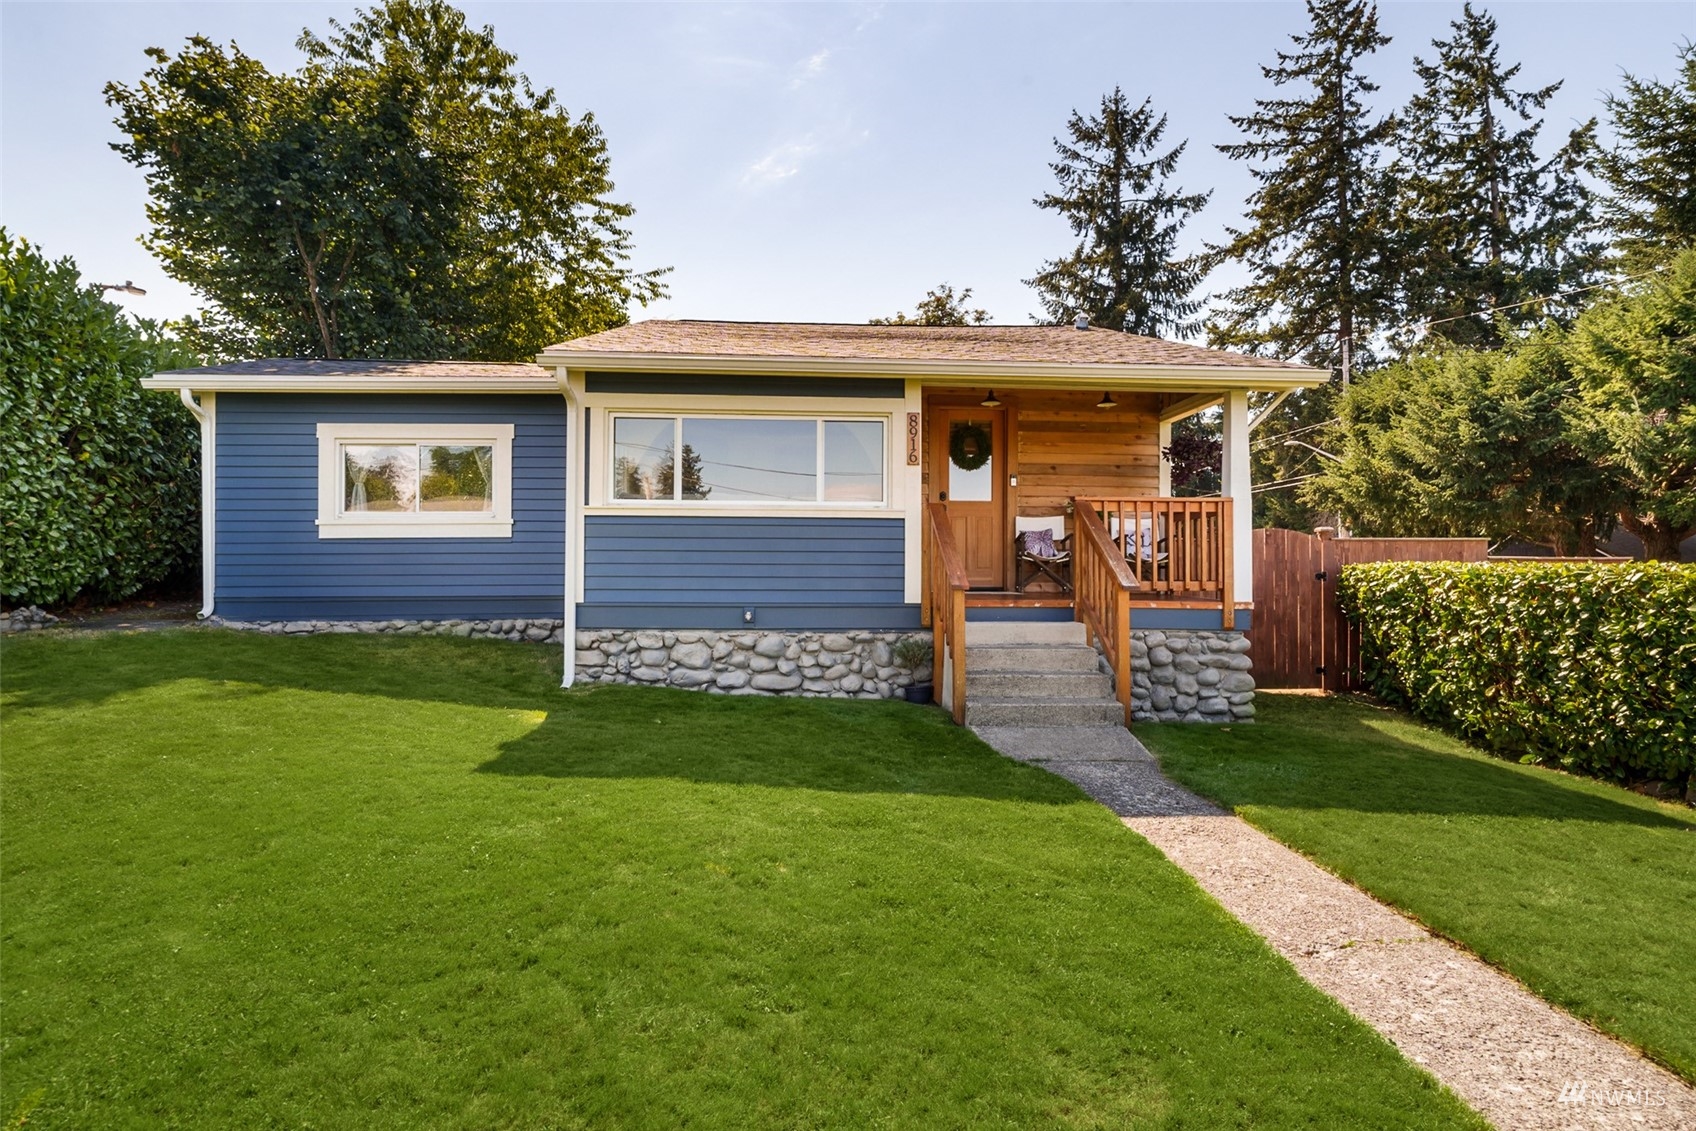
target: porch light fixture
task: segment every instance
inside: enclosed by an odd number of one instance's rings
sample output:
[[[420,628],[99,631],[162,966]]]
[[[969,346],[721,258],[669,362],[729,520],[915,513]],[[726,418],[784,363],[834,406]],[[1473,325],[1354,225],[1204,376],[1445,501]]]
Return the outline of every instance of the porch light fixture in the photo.
[[[992,388],[988,393],[987,397],[980,402],[982,407],[991,408],[995,408],[1000,407],[1002,403],[996,396]]]
[[[1102,399],[1095,405],[1099,409],[1111,409],[1117,407],[1117,402],[1112,399],[1110,392],[1104,392]]]

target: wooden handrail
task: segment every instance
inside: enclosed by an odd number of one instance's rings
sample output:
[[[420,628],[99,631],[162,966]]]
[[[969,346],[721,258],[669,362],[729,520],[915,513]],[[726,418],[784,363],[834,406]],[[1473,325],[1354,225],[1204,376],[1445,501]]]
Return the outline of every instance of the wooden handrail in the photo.
[[[1141,586],[1125,557],[1095,510],[1081,503],[1074,507],[1075,522],[1073,586],[1075,616],[1091,631],[1113,670],[1116,695],[1122,704],[1127,728],[1131,726],[1132,714],[1130,595]]]
[[[1229,498],[1127,497],[1080,497],[1073,500],[1076,515],[1088,510],[1110,527],[1109,534],[1149,595],[1166,597],[1215,596],[1221,603],[1223,628],[1234,629],[1234,551],[1233,500]]]
[[[965,595],[970,586],[966,570],[956,544],[946,506],[934,501],[925,507],[925,546],[921,619],[933,632],[933,685],[940,694],[945,677],[949,677],[950,707],[956,724],[964,724],[966,694]]]

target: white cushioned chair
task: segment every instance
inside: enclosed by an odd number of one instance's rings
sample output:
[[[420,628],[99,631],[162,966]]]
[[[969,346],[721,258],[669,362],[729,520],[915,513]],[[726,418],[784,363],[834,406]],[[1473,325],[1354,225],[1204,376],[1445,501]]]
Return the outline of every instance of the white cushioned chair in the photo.
[[[1069,537],[1065,532],[1065,515],[1038,517],[1016,517],[1015,522],[1017,556],[1016,565],[1015,589],[1022,592],[1026,583],[1039,575],[1047,576],[1065,592],[1071,592],[1070,567],[1072,556]]]

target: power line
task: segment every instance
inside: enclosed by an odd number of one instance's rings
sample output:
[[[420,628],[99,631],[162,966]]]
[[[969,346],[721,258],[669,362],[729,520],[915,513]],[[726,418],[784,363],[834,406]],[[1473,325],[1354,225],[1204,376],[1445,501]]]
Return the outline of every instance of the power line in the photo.
[[[1503,306],[1493,307],[1488,311],[1458,315],[1424,322],[1408,324],[1405,328],[1422,329],[1457,321],[1472,319],[1495,313],[1546,302],[1552,299],[1566,297],[1595,290],[1614,287],[1653,276],[1665,270],[1665,264],[1641,274],[1560,292]]]

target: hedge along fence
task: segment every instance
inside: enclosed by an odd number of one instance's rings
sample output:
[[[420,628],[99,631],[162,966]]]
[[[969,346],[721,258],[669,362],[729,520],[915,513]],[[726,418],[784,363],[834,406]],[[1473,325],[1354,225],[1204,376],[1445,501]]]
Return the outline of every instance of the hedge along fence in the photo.
[[[1432,721],[1447,724],[1498,753],[1624,781],[1689,779],[1696,764],[1696,566],[1650,563],[1624,565],[1478,564],[1397,562],[1351,565],[1342,572],[1338,593],[1345,612],[1360,628],[1362,673],[1377,695]]]

